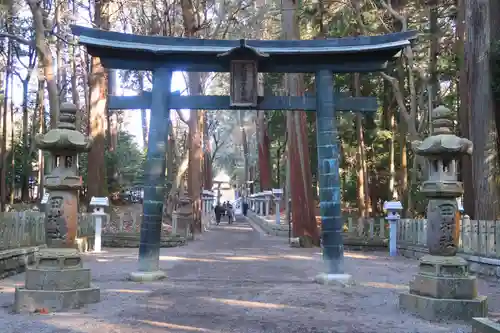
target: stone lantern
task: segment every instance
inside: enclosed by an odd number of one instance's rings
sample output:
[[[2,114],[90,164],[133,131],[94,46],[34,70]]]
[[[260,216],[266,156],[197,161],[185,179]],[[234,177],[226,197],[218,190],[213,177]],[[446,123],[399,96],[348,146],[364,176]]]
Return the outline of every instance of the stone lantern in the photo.
[[[50,130],[46,133],[37,135],[35,141],[38,148],[51,153],[52,169],[50,174],[45,177],[45,187],[50,193],[46,208],[47,218],[46,228],[47,238],[47,246],[52,247],[59,247],[76,248],[75,240],[77,235],[78,213],[78,192],[82,187],[82,178],[78,175],[77,154],[90,151],[91,145],[91,140],[76,129],[75,124],[77,111],[75,105],[68,103],[63,103],[60,107],[60,113],[58,127]]]
[[[460,230],[460,221],[458,213],[457,198],[463,194],[463,184],[457,180],[457,161],[464,155],[472,155],[473,143],[467,139],[454,135],[451,129],[453,124],[451,111],[442,105],[432,111],[432,123],[434,131],[431,136],[422,141],[416,141],[412,143],[414,153],[427,159],[428,179],[422,183],[421,191],[429,201],[427,208],[427,245],[429,253],[420,259],[419,271],[410,283],[410,291],[400,294],[399,303],[401,308],[414,313],[428,320],[441,319],[461,319],[466,320],[475,317],[484,317],[487,312],[486,297],[477,295],[477,282],[476,277],[469,274],[468,263],[465,259],[457,255]]]
[[[76,240],[78,225],[78,192],[82,186],[82,181],[78,174],[78,169],[76,161],[78,153],[89,151],[92,143],[86,136],[76,130],[75,125],[77,111],[75,105],[64,102],[60,107],[59,123],[57,128],[36,136],[35,140],[38,148],[50,152],[52,156],[52,172],[45,177],[45,187],[50,191],[46,209],[46,237],[49,248],[40,250],[36,256],[34,265],[28,266],[26,270],[25,286],[16,288],[14,309],[16,312],[27,311],[33,312],[44,308],[50,312],[67,310],[80,307],[86,304],[95,303],[100,300],[100,289],[91,285],[91,270],[84,268],[82,259],[76,248]]]

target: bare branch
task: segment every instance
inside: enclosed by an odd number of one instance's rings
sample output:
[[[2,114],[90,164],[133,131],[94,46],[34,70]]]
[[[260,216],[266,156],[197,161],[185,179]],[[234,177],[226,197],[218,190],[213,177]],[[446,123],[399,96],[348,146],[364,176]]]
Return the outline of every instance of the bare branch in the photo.
[[[397,12],[392,6],[392,4],[385,2],[387,1],[381,0],[380,0],[380,4],[396,19],[402,24],[402,31],[406,31],[407,29],[407,21],[406,17]]]
[[[4,37],[12,40],[24,45],[33,46],[35,46],[35,41],[33,40],[28,40],[23,38],[19,36],[13,35],[14,34],[0,32],[0,37]]]
[[[383,72],[381,72],[382,77],[388,81],[392,86],[394,93],[399,109],[400,113],[403,117],[408,125],[408,131],[412,140],[418,140],[418,134],[415,127],[414,118],[412,118],[410,113],[407,108],[404,101],[403,94],[400,89],[399,81],[395,78]]]
[[[69,45],[74,46],[78,46],[78,43],[75,43],[71,42],[65,38],[54,32],[49,30],[50,35],[54,36],[58,39]]]

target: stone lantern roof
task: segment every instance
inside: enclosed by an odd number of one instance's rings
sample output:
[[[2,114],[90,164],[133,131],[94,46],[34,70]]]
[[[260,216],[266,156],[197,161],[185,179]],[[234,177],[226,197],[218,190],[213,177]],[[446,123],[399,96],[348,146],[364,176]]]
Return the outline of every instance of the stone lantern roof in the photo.
[[[35,138],[37,148],[51,152],[60,154],[65,153],[70,153],[71,155],[89,151],[91,147],[91,140],[86,136],[76,129],[75,123],[77,110],[75,105],[71,103],[61,103],[58,128],[49,130],[46,134],[38,134]]]
[[[422,183],[420,191],[428,198],[456,198],[463,194],[463,184],[457,180],[457,171],[456,164],[458,159],[464,155],[472,155],[473,144],[470,140],[456,136],[451,129],[453,124],[451,111],[447,108],[443,106],[439,106],[432,111],[432,116],[433,134],[422,141],[416,141],[412,143],[413,149],[416,154],[425,157],[428,161],[428,179]]]
[[[463,155],[471,155],[473,150],[473,143],[469,140],[465,138],[461,138],[452,133],[451,128],[453,124],[452,119],[452,113],[449,109],[442,105],[432,110],[432,118],[433,134],[422,141],[416,141],[412,143],[414,152],[418,155],[433,158],[446,158],[457,159]]]

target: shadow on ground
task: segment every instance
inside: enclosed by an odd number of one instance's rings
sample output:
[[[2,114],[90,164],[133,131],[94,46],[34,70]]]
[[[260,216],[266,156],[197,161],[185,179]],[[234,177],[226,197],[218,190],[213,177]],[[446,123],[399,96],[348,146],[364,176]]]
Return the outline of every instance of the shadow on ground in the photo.
[[[429,323],[399,311],[397,304],[397,294],[407,289],[407,285],[417,267],[417,261],[400,258],[392,258],[383,253],[368,253],[354,252],[346,253],[345,269],[355,277],[357,285],[350,288],[317,285],[311,281],[323,268],[319,249],[291,249],[285,240],[260,234],[252,229],[251,225],[240,219],[231,226],[223,224],[205,233],[200,241],[195,241],[184,247],[161,249],[160,266],[169,274],[166,280],[140,284],[127,281],[127,274],[136,269],[137,249],[107,249],[104,253],[85,256],[86,266],[91,268],[95,284],[101,288],[101,302],[69,313],[13,315],[7,311],[13,300],[14,285],[23,283],[23,274],[0,281],[0,302],[5,305],[5,311],[0,312],[0,325],[3,333],[26,332],[72,332],[91,333],[114,332],[126,333],[151,332],[266,332],[300,333],[317,332],[355,333],[400,332],[409,333],[470,332],[468,325],[453,323]],[[499,312],[497,284],[481,280],[479,289],[490,297],[490,309]]]

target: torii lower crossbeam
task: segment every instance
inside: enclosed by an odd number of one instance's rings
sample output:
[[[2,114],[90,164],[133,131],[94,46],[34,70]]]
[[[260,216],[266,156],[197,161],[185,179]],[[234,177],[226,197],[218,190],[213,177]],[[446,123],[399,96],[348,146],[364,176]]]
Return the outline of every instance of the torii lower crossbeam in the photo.
[[[293,110],[316,111],[316,107],[317,103],[316,98],[307,96],[261,96],[256,107],[249,108],[252,110]],[[181,96],[177,94],[173,94],[170,98],[169,105],[171,109],[186,109],[209,110],[226,110],[233,109],[230,105],[230,96]],[[335,99],[337,100],[336,107],[338,111],[357,111],[364,112],[376,111],[378,106],[376,98],[370,97],[348,97],[344,94],[338,94]],[[134,109],[150,109],[152,93],[144,91],[143,94],[135,96],[109,96],[109,109],[115,110]]]

